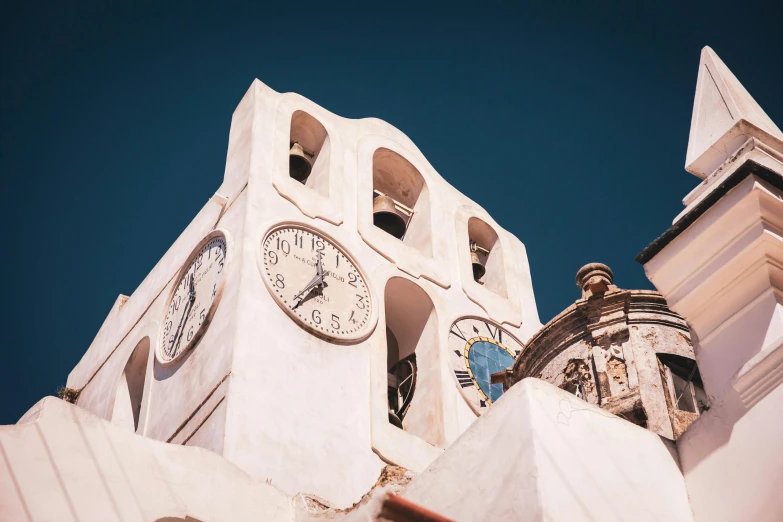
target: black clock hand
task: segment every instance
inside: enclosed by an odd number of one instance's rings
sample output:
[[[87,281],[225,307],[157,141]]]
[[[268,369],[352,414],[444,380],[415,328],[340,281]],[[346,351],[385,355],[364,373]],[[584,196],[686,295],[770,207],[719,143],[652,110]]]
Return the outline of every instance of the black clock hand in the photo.
[[[323,285],[324,279],[324,273],[320,258],[320,255],[316,267],[317,273],[305,287],[293,299],[299,299],[305,294],[311,290],[316,286]]]
[[[307,301],[316,297],[323,296],[323,290],[328,287],[328,283],[324,280],[321,284],[317,285],[310,289],[311,290],[300,299],[300,301],[291,309],[294,310],[303,304]]]
[[[292,309],[292,310],[296,310],[296,309],[307,301],[317,296],[323,295],[322,290],[323,287],[319,285],[316,285],[310,289],[310,290],[305,296],[300,299]]]
[[[175,342],[177,348],[179,345],[179,341],[180,336],[179,334],[185,319],[189,311],[190,299],[184,306],[183,314],[181,318],[177,328],[174,333],[174,335],[170,344],[170,348],[167,352],[168,356],[171,357],[175,350]]]
[[[189,297],[188,302],[184,305],[183,313],[177,328],[174,334],[174,338],[175,342],[172,342],[170,351],[168,353],[169,357],[173,356],[181,341],[182,332],[181,330],[192,307],[192,305],[195,300],[195,290],[193,282],[193,277],[191,276],[190,280]]]
[[[317,267],[317,276],[320,277],[322,283],[325,276],[320,252],[319,251],[317,263],[316,269]]]
[[[298,299],[304,294],[320,283],[321,277],[322,276],[317,275],[313,277],[313,278],[305,287],[304,289],[297,294],[294,298],[294,299]]]
[[[181,326],[184,325],[191,310],[193,306],[194,300],[190,299],[186,305],[185,309],[183,312],[183,317],[180,323]],[[182,337],[184,334],[184,329],[178,332],[180,333],[177,339],[175,348],[171,355],[175,355],[180,345]]]

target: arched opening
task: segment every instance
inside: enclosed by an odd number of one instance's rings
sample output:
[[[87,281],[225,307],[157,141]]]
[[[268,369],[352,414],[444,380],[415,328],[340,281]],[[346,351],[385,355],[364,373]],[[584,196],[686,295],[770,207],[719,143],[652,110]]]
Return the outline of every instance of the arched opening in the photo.
[[[708,408],[708,401],[695,360],[680,355],[657,353],[661,375],[667,394],[667,401],[674,409],[679,411],[698,414]]]
[[[385,310],[387,333],[387,367],[390,423],[436,446],[443,445],[441,380],[438,362],[438,345],[437,316],[432,302],[429,297],[419,286],[404,278],[393,278],[388,281],[385,291]]]
[[[138,343],[127,362],[118,383],[116,390],[112,416],[112,422],[132,432],[137,432],[139,425],[140,415],[150,349],[150,337],[146,337]]]
[[[330,143],[328,133],[321,123],[306,112],[296,110],[292,115],[289,140],[289,176],[325,197],[329,197],[329,177]]]
[[[471,217],[468,221],[468,233],[472,268],[475,280],[486,288],[503,297],[507,297],[507,289],[505,269],[502,248],[498,235],[488,224],[476,217]]]
[[[373,223],[379,228],[428,256],[432,257],[432,238],[429,193],[423,176],[410,162],[395,152],[385,148],[379,148],[373,154]]]
[[[412,353],[402,359],[399,355],[399,344],[391,330],[387,327],[386,331],[387,349],[387,372],[389,411],[389,421],[398,428],[404,429],[403,422],[415,393],[417,375],[416,354]]]

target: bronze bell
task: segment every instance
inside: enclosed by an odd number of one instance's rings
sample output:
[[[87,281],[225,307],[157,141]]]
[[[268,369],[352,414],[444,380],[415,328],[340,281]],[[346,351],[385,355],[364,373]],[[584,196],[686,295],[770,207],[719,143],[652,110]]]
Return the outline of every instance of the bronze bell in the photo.
[[[402,422],[394,411],[390,410],[389,411],[389,416],[388,414],[389,421],[391,424],[403,430],[403,426]]]
[[[474,280],[478,281],[485,275],[486,271],[484,264],[482,264],[477,251],[479,247],[475,241],[471,240],[469,244],[470,248],[472,268],[473,272]]]
[[[289,152],[289,173],[292,178],[304,184],[311,172],[312,167],[311,160],[312,155],[308,155],[300,144],[294,141]]]
[[[377,196],[373,201],[373,219],[374,225],[380,228],[396,238],[401,239],[405,233],[407,224],[405,219],[397,209],[393,199],[386,195]]]
[[[471,257],[472,267],[474,279],[477,281],[481,279],[485,275],[486,271],[485,266],[481,262],[477,252],[471,251]]]

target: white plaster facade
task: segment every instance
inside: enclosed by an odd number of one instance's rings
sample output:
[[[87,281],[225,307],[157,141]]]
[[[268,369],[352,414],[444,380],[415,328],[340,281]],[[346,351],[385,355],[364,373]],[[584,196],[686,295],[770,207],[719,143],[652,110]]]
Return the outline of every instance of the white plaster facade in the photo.
[[[255,80],[233,115],[224,179],[216,193],[132,295],[120,298],[82,360],[69,376],[67,387],[80,391],[78,405],[100,417],[128,427],[129,404],[126,366],[136,346],[151,344],[135,431],[152,439],[213,450],[260,481],[268,480],[288,495],[307,491],[344,508],[359,500],[375,482],[385,461],[421,472],[475,420],[445,362],[447,333],[455,319],[467,315],[490,318],[523,340],[540,328],[525,249],[519,240],[504,230],[480,207],[446,183],[402,132],[377,119],[351,120],[339,117],[296,94],[280,94]],[[288,221],[307,224],[333,237],[356,260],[368,277],[379,318],[370,339],[353,345],[337,345],[315,337],[296,325],[278,306],[263,283],[259,267],[262,237],[273,225]],[[164,367],[154,356],[170,293],[180,268],[203,237],[215,229],[223,230],[228,240],[225,288],[214,315],[199,344],[175,363]],[[408,309],[422,294],[433,304],[425,313],[427,343],[421,343],[419,358],[428,360],[422,369],[408,427],[403,431],[388,423],[385,317]],[[372,224],[373,175],[382,160],[394,175],[402,162],[411,165],[422,181],[410,233],[402,242]],[[477,284],[471,276],[467,231],[469,218],[477,217],[497,235],[496,250],[503,290],[501,294]],[[289,141],[298,140],[315,153],[312,174],[305,185],[288,176]],[[392,300],[386,294],[391,284],[396,291]]]
[[[783,396],[783,321],[781,288],[783,260],[783,136],[708,47],[702,53],[687,168],[705,181],[685,199],[686,208],[672,228],[639,256],[649,277],[692,330],[696,357],[712,406],[674,443],[540,380],[526,377],[514,385],[480,418],[468,405],[448,364],[448,332],[457,319],[471,316],[491,321],[524,342],[540,329],[525,248],[482,209],[448,184],[403,133],[378,119],[343,119],[295,94],[279,94],[255,80],[233,115],[223,184],[130,297],[120,296],[66,385],[79,395],[75,406],[48,397],[37,404],[16,425],[0,427],[0,520],[378,520],[634,520],[780,520],[783,501],[777,493],[783,480],[783,424],[778,417]],[[298,327],[270,295],[259,270],[262,237],[280,222],[298,222],[323,231],[354,257],[369,281],[378,317],[371,336],[357,344],[333,344]],[[226,235],[225,283],[220,300],[198,344],[170,365],[160,365],[154,355],[178,273],[202,239],[217,228]],[[399,352],[416,352],[420,376],[403,430],[389,422],[387,327],[393,327]],[[372,225],[373,189],[389,193],[414,212],[401,241]],[[311,152],[312,171],[304,184],[291,178],[287,161],[292,141]],[[391,463],[414,477],[397,498],[378,480]],[[472,277],[470,240],[483,247],[488,275],[480,284]]]

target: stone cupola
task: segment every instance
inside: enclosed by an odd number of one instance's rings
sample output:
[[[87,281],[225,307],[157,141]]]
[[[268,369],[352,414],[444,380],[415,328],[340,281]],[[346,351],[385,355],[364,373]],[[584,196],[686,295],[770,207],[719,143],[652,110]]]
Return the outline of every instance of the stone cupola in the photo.
[[[508,387],[527,377],[539,378],[570,392],[588,402],[670,439],[678,438],[706,406],[706,399],[695,363],[690,330],[685,320],[669,309],[665,300],[658,292],[642,290],[623,290],[613,284],[613,273],[609,267],[600,263],[589,263],[577,272],[576,283],[582,292],[582,297],[553,319],[533,336],[508,373],[507,381]]]

